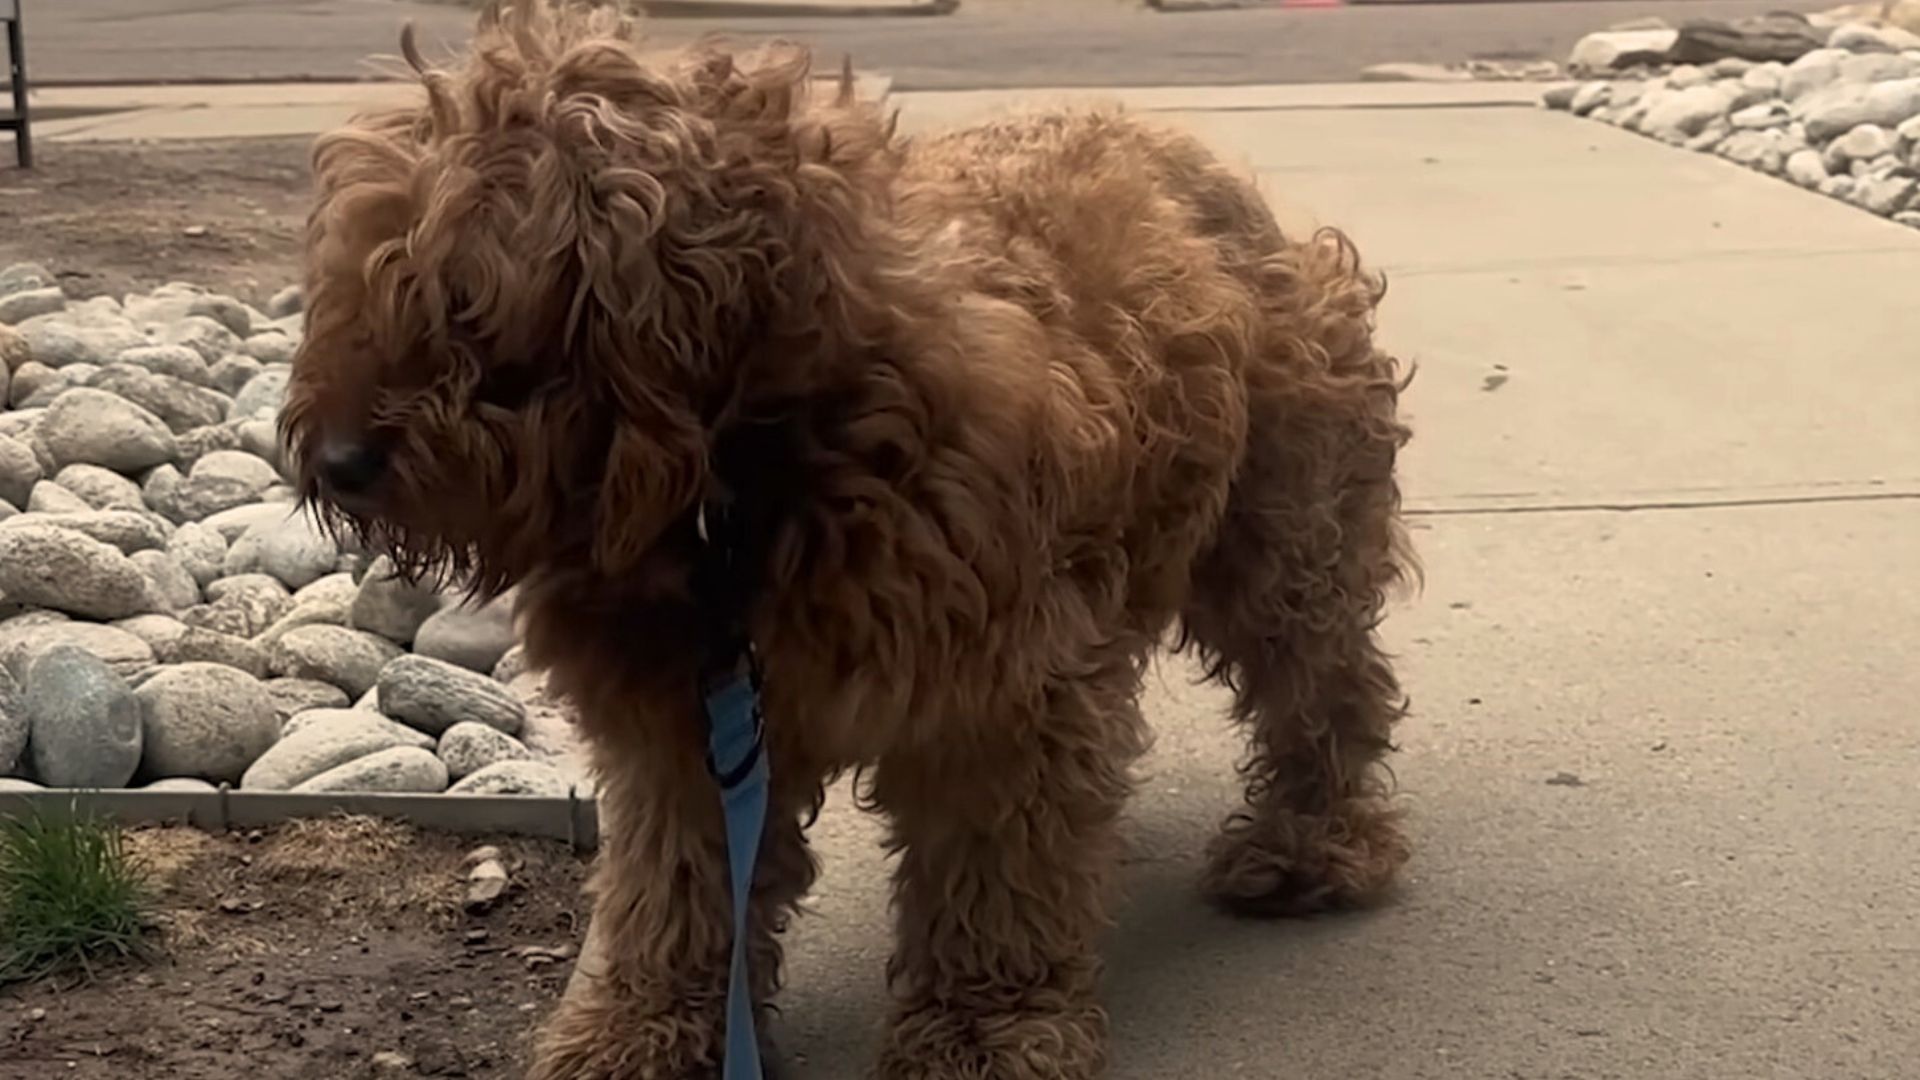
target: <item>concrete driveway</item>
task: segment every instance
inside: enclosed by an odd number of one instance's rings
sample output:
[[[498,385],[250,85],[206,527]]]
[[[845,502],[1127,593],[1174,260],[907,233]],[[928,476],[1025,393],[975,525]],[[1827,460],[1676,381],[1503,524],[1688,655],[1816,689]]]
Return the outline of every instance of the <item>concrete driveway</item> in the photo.
[[[1406,471],[1429,588],[1389,623],[1416,706],[1397,767],[1419,849],[1398,903],[1371,915],[1269,925],[1218,917],[1195,899],[1196,854],[1234,795],[1235,742],[1217,715],[1221,701],[1169,664],[1149,705],[1162,737],[1133,815],[1129,902],[1111,942],[1110,989],[1118,1080],[1236,1077],[1507,1080],[1912,1080],[1920,1057],[1920,715],[1920,573],[1920,307],[1920,235],[1722,162],[1665,148],[1603,126],[1523,108],[1262,109],[1256,92],[1202,102],[1164,94],[1157,103],[1255,167],[1294,221],[1314,214],[1347,227],[1395,280],[1383,315],[1386,340],[1422,366],[1409,404],[1419,433]],[[885,888],[874,828],[840,802],[819,826],[827,866],[813,917],[795,928],[786,1042],[808,1080],[859,1075],[884,1009]],[[994,103],[983,96],[903,95],[909,125],[961,118]]]

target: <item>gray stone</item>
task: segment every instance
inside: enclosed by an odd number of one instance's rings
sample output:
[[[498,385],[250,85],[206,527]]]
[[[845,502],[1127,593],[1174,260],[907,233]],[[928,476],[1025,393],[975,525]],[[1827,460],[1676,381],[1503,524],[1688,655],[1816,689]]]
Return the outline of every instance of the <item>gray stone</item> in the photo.
[[[379,711],[428,734],[439,735],[461,722],[477,722],[508,734],[517,734],[525,722],[526,708],[505,687],[488,677],[446,662],[419,655],[402,655],[388,663],[377,678]]]
[[[89,618],[110,620],[150,611],[154,605],[145,576],[121,551],[74,530],[47,525],[16,526],[10,523],[0,527],[0,591],[15,602],[57,610]]]
[[[346,710],[350,700],[344,691],[329,684],[313,680],[283,677],[267,680],[265,687],[279,720],[283,725],[295,715],[319,709]]]
[[[1713,81],[1713,77],[1700,67],[1688,63],[1671,68],[1664,80],[1665,84],[1672,89],[1686,89],[1697,86],[1707,85]]]
[[[1586,35],[1577,42],[1570,54],[1567,66],[1573,74],[1601,74],[1644,65],[1657,65],[1666,61],[1678,38],[1677,32],[1665,29],[1626,31],[1605,31]]]
[[[218,792],[218,788],[214,784],[204,780],[188,777],[168,777],[150,781],[142,786],[141,791],[188,794],[205,794]]]
[[[270,669],[267,652],[264,647],[246,639],[199,627],[186,627],[183,632],[160,657],[168,663],[204,662],[221,665],[243,672],[256,679],[265,679]]]
[[[1602,106],[1610,103],[1612,95],[1612,87],[1604,81],[1592,81],[1577,87],[1569,100],[1568,109],[1577,116],[1588,116]]]
[[[44,480],[34,486],[28,497],[25,507],[28,513],[45,516],[49,521],[53,518],[67,515],[92,512],[92,507],[84,500],[51,480]]]
[[[296,628],[281,636],[269,651],[270,669],[276,675],[315,679],[339,687],[351,697],[359,697],[380,682],[382,669],[402,653],[398,647],[375,635],[331,625],[310,625]]]
[[[1716,79],[1728,78],[1741,79],[1756,66],[1754,62],[1736,57],[1727,57],[1714,62],[1709,67],[1709,74]]]
[[[1894,26],[1879,27],[1858,23],[1841,25],[1832,34],[1827,43],[1829,47],[1859,53],[1895,53],[1920,47],[1920,36]]]
[[[154,599],[163,610],[173,612],[185,610],[202,602],[200,587],[194,578],[174,556],[159,550],[144,550],[130,554],[130,559],[146,575]]]
[[[247,307],[235,298],[214,294],[199,297],[192,301],[188,309],[189,315],[209,318],[218,323],[235,336],[244,338],[252,333],[252,317]]]
[[[332,724],[346,718],[353,718],[355,722],[366,722],[368,718],[383,726],[395,740],[395,745],[409,746],[429,750],[433,750],[437,743],[434,738],[380,714],[370,705],[356,704],[344,709],[328,708],[307,710],[292,716],[282,730],[282,738],[288,737],[309,726]]]
[[[1909,176],[1869,176],[1857,185],[1852,197],[1857,204],[1871,212],[1885,216],[1890,216],[1898,211],[1910,208],[1919,180]]]
[[[1569,110],[1580,85],[1571,83],[1552,86],[1542,94],[1542,105],[1551,110],[1561,111]]]
[[[288,790],[335,767],[379,751],[408,745],[407,736],[391,721],[374,713],[321,709],[299,713],[300,725],[288,724],[278,741],[257,758],[243,775],[239,786],[244,790]]]
[[[92,789],[124,787],[134,775],[142,757],[142,729],[139,706],[125,680],[99,659],[78,647],[63,645],[48,650],[33,663],[24,684],[22,698],[29,723],[29,752],[34,775],[47,786]]]
[[[447,790],[448,776],[445,764],[432,752],[412,747],[397,747],[377,752],[333,768],[295,786],[292,790],[301,793],[354,792],[400,793],[438,793]]]
[[[42,470],[32,450],[20,441],[5,435],[0,435],[0,498],[17,506],[24,506],[32,490],[42,479]]]
[[[339,556],[338,546],[307,514],[297,514],[276,523],[255,525],[233,543],[227,554],[225,566],[227,574],[266,573],[294,590],[332,573]]]
[[[1830,176],[1817,186],[1820,193],[1836,199],[1847,199],[1851,197],[1857,184],[1853,177],[1845,175],[1839,176]]]
[[[1892,127],[1920,113],[1920,77],[1868,84],[1835,84],[1809,95],[1799,102],[1798,110],[1812,139],[1822,141],[1839,136],[1864,123]]]
[[[1790,102],[1795,102],[1835,82],[1839,77],[1843,62],[1850,55],[1843,50],[1820,49],[1806,54],[1786,67],[1779,88],[1780,96]]]
[[[492,670],[491,677],[496,681],[503,684],[510,684],[531,670],[530,661],[523,645],[516,644],[506,652]]]
[[[159,669],[134,693],[140,704],[144,749],[142,774],[149,777],[174,776],[233,782],[279,738],[279,722],[264,686],[254,676],[216,662],[186,662]]]
[[[490,765],[467,776],[447,791],[451,794],[470,795],[504,795],[559,798],[569,795],[569,785],[564,776],[551,765],[534,761],[506,761]]]
[[[419,655],[445,661],[475,672],[489,673],[516,640],[512,595],[506,595],[476,607],[465,604],[455,604],[444,607],[423,622],[414,637],[413,651]]]
[[[75,388],[64,391],[51,403],[37,428],[59,467],[75,463],[95,464],[126,474],[171,461],[178,449],[172,432],[154,413],[108,392],[92,388]]]
[[[238,394],[252,379],[264,370],[264,365],[252,357],[241,354],[233,354],[212,365],[209,374],[210,383],[216,389],[230,396]]]
[[[405,581],[397,576],[394,562],[381,555],[368,568],[360,583],[351,607],[347,625],[377,634],[403,645],[411,643],[423,623],[443,606],[443,601],[438,593],[424,585]]]
[[[1709,85],[1668,92],[1652,99],[1646,115],[1640,124],[1640,130],[1653,137],[1678,144],[1703,133],[1716,120],[1721,119],[1728,111],[1731,100],[1718,86]]]
[[[1787,126],[1791,119],[1791,112],[1784,103],[1774,101],[1750,106],[1730,114],[1729,121],[1735,129],[1756,130]]]
[[[240,420],[237,425],[240,438],[240,448],[266,461],[284,474],[286,468],[276,422],[268,419]]]
[[[1920,228],[1920,211],[1906,210],[1893,215],[1893,221],[1911,228]]]
[[[1891,153],[1896,149],[1898,140],[1894,132],[1875,124],[1862,124],[1834,139],[1824,151],[1823,163],[1829,173],[1845,171],[1852,161],[1875,159]]]
[[[222,423],[230,400],[216,391],[195,385],[169,375],[158,374],[133,364],[112,364],[87,377],[82,385],[109,392],[148,411],[161,420],[175,435]]]
[[[309,625],[349,626],[349,613],[355,589],[348,574],[333,574],[318,580],[295,595],[291,609],[260,635],[258,640],[263,647],[270,647],[290,630]]]
[[[1716,152],[1721,156],[1738,164],[1771,174],[1778,174],[1784,167],[1785,155],[1782,151],[1778,134],[1772,131],[1738,131],[1727,137],[1717,148]]]
[[[5,377],[24,364],[32,360],[31,347],[26,338],[16,329],[7,325],[0,325],[0,399],[4,399]]]
[[[1770,95],[1779,94],[1786,69],[1784,64],[1776,61],[1755,65],[1740,77],[1743,85],[1750,89],[1760,91]]]
[[[19,683],[7,668],[0,666],[0,777],[17,771],[28,740],[29,724]]]
[[[276,579],[264,574],[244,574],[219,578],[203,589],[209,602],[182,614],[182,619],[189,624],[250,639],[257,636],[286,614],[293,604],[286,587]]]
[[[82,325],[62,319],[34,320],[19,329],[31,348],[33,360],[53,368],[62,368],[79,362],[103,367],[125,350],[151,344],[148,338],[123,320]]]
[[[253,335],[241,344],[241,353],[267,365],[282,365],[291,363],[297,347],[295,340],[287,334],[275,331]]]
[[[216,320],[200,315],[191,315],[186,318],[164,325],[155,336],[158,343],[180,345],[193,348],[209,365],[240,349],[240,337]]]
[[[0,297],[20,292],[48,287],[58,283],[53,274],[41,264],[26,262],[8,264],[4,269],[0,269]]]
[[[83,509],[50,511],[36,509],[7,521],[0,529],[47,526],[70,530],[112,546],[124,554],[164,548],[172,528],[160,518],[145,511]],[[65,491],[55,484],[39,485]]]
[[[115,359],[115,363],[138,367],[156,374],[165,375],[201,388],[208,388],[214,385],[208,364],[196,350],[182,345],[156,345],[123,350]]]
[[[173,462],[182,469],[188,469],[201,458],[216,451],[243,449],[244,440],[238,424],[224,421],[220,423],[191,429],[175,436],[180,450]]]
[[[1836,81],[1849,82],[1876,82],[1911,77],[1920,71],[1920,64],[1905,56],[1889,54],[1864,54],[1847,56],[1840,61]]]
[[[1678,63],[1710,63],[1730,56],[1758,62],[1773,61],[1792,61],[1822,46],[1824,34],[1811,26],[1804,16],[1793,13],[1771,13],[1732,20],[1690,19],[1683,22],[1670,51],[1671,58]]]
[[[7,404],[14,409],[42,408],[61,393],[75,385],[78,378],[90,366],[76,364],[67,369],[57,370],[35,361],[29,361],[13,374]]]
[[[234,397],[228,415],[228,419],[273,421],[278,417],[289,383],[290,369],[283,366],[269,366],[251,379]]]
[[[82,499],[90,507],[97,510],[115,510],[145,512],[147,508],[139,485],[126,477],[97,465],[85,464],[74,464],[61,469],[54,478],[55,483]]]
[[[203,588],[222,576],[228,544],[215,529],[199,523],[187,523],[179,526],[168,541],[167,550],[191,576],[197,585]]]
[[[146,641],[119,626],[67,620],[10,630],[0,635],[0,666],[7,668],[18,681],[24,682],[34,663],[49,650],[59,647],[79,648],[98,659],[123,678],[134,679],[155,665],[156,653]]]
[[[1822,155],[1820,151],[1809,148],[1796,151],[1785,161],[1785,172],[1788,178],[1800,186],[1816,190],[1829,176],[1822,159]]]
[[[231,545],[254,526],[259,524],[285,522],[299,513],[299,508],[295,503],[284,502],[247,505],[209,515],[202,523],[218,532],[225,542]]]
[[[171,660],[178,642],[190,629],[177,618],[170,615],[150,613],[115,621],[110,628],[135,636],[147,645],[150,652],[149,659]],[[142,664],[139,670],[144,670],[151,664]],[[131,677],[132,672],[123,672]]]
[[[304,307],[303,292],[299,285],[289,285],[274,294],[267,304],[266,313],[277,320],[302,313]]]
[[[452,725],[440,736],[437,753],[446,765],[450,778],[457,781],[487,766],[503,761],[530,760],[533,754],[520,741],[488,725],[468,721]]]
[[[67,299],[62,289],[55,287],[27,290],[0,296],[0,323],[17,324],[34,317],[59,312],[66,307]]]

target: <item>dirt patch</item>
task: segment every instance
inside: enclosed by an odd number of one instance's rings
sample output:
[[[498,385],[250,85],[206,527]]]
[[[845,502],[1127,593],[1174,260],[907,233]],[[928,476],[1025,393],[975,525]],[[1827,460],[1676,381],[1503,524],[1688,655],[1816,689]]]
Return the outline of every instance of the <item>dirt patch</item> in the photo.
[[[174,827],[137,830],[128,839],[159,895],[158,961],[114,965],[89,982],[73,981],[0,988],[0,1080],[72,1076],[84,1080],[339,1080],[373,1076],[516,1077],[523,1075],[529,1035],[565,986],[585,923],[581,894],[586,862],[559,843],[447,837],[365,819],[338,819],[219,836]],[[465,856],[483,841],[497,845],[510,871],[513,887],[486,913],[463,911]]]
[[[47,144],[34,170],[0,169],[0,266],[22,261],[40,262],[60,276],[70,296],[119,295],[176,280],[205,285],[257,304],[298,277],[298,255],[309,195],[308,138],[147,143]]]

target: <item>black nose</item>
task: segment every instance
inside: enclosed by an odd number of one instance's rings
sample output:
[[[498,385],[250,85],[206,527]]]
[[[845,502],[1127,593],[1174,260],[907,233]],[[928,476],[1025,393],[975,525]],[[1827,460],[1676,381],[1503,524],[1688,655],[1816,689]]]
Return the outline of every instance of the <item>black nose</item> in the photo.
[[[363,494],[375,485],[386,470],[387,456],[384,449],[369,442],[356,440],[327,440],[321,446],[318,459],[319,470],[328,487],[336,493],[348,495]]]

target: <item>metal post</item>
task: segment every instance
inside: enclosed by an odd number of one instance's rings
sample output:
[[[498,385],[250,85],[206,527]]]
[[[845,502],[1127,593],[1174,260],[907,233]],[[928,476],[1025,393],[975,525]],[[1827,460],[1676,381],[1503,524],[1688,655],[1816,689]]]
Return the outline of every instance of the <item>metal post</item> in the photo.
[[[11,0],[11,14],[0,13],[6,22],[12,95],[13,116],[0,127],[10,128],[15,134],[17,161],[22,168],[31,168],[33,163],[28,98],[28,79],[24,49],[23,14],[24,0]],[[1,5],[10,0],[0,0]]]

